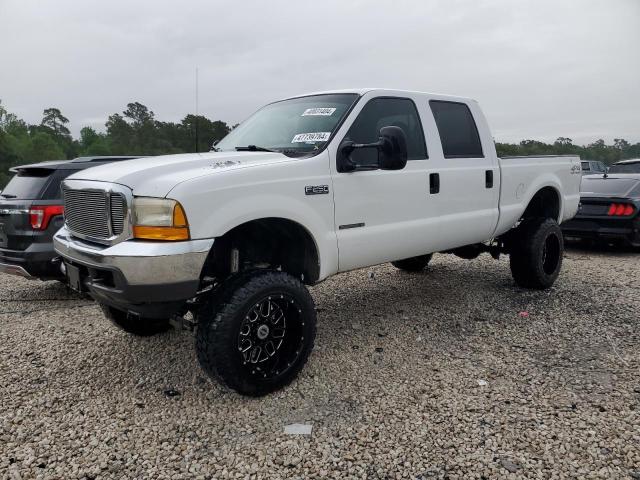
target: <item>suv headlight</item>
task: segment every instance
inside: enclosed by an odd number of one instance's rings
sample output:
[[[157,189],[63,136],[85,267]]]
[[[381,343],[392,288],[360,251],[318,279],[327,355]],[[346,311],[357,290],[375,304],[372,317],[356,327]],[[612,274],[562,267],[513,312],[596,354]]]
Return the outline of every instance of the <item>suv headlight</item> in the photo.
[[[135,197],[133,201],[133,234],[136,239],[177,241],[178,240],[188,240],[190,237],[188,222],[183,208],[179,202],[170,199],[146,197]]]

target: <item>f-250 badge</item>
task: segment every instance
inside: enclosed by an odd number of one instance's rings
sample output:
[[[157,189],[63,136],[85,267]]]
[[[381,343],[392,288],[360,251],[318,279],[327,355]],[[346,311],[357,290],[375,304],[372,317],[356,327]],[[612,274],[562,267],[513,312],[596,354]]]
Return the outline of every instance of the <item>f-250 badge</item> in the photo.
[[[329,186],[327,185],[317,185],[313,186],[305,186],[305,195],[313,195],[328,194],[329,192]]]

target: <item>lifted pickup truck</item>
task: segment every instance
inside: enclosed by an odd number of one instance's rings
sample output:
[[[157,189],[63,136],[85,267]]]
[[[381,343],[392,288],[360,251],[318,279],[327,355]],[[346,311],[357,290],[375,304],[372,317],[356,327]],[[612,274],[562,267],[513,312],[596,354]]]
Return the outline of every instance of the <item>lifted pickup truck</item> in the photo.
[[[582,166],[578,157],[497,157],[489,127],[476,101],[465,98],[397,90],[363,89],[312,94],[287,99],[266,105],[219,142],[211,152],[138,159],[99,167],[72,175],[63,183],[65,226],[55,236],[55,250],[62,256],[71,287],[87,291],[99,302],[108,318],[127,332],[144,336],[165,330],[176,321],[191,323],[195,331],[198,362],[208,374],[244,395],[263,395],[290,383],[303,367],[314,345],[317,312],[306,288],[340,272],[390,261],[399,269],[414,272],[424,270],[434,252],[452,253],[471,259],[483,252],[509,254],[512,275],[518,285],[528,288],[550,288],[560,272],[564,241],[558,224],[576,215]]]

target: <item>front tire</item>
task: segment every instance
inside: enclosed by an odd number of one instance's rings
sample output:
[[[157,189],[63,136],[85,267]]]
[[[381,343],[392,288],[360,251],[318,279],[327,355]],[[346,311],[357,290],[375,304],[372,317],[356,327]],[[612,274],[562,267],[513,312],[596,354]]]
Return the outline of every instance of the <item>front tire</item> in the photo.
[[[426,255],[418,256],[391,262],[393,266],[401,270],[409,272],[419,272],[423,270],[428,264],[432,258],[432,254],[428,254]]]
[[[227,280],[218,293],[210,297],[197,314],[196,350],[200,365],[208,375],[241,394],[249,396],[262,396],[288,385],[298,374],[305,364],[313,348],[316,332],[316,314],[313,299],[302,283],[296,278],[284,272],[269,270],[258,270],[239,274]]]
[[[151,336],[168,331],[171,327],[168,319],[160,319],[132,316],[126,312],[112,307],[100,304],[100,306],[106,318],[110,320],[117,327],[126,332],[134,335],[144,337]]]
[[[539,218],[526,220],[520,225],[515,233],[510,250],[510,267],[513,279],[521,287],[532,289],[546,289],[552,286],[560,273],[564,251],[564,247],[562,231],[556,221],[552,219]]]

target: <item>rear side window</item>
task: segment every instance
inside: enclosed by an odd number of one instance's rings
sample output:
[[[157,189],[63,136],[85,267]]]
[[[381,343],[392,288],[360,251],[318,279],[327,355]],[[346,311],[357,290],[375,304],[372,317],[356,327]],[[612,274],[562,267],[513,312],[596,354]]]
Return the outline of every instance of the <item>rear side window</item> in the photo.
[[[589,171],[590,169],[590,167],[589,162],[582,162],[582,171]]]
[[[407,140],[408,160],[426,159],[427,155],[423,130],[416,107],[412,100],[405,98],[380,97],[370,100],[364,107],[350,128],[345,138],[356,143],[372,143],[378,141],[380,129],[387,126],[396,126],[402,128],[406,135]],[[354,161],[361,165],[376,165],[378,157],[375,149],[367,148],[354,150],[351,155]]]
[[[59,169],[54,171],[50,178],[50,181],[45,190],[41,198],[45,200],[54,200],[62,198],[61,184],[63,180],[71,174],[79,170],[71,170]]]
[[[615,164],[610,167],[609,173],[640,173],[640,162],[635,163],[621,164]]]
[[[434,116],[439,133],[445,158],[469,158],[484,157],[479,135],[473,116],[467,105],[463,103],[444,101],[437,101],[433,100],[429,102]]]
[[[1,194],[3,198],[28,199],[41,199],[41,194],[48,183],[53,170],[47,169],[42,169],[38,168],[19,171],[9,182]]]

